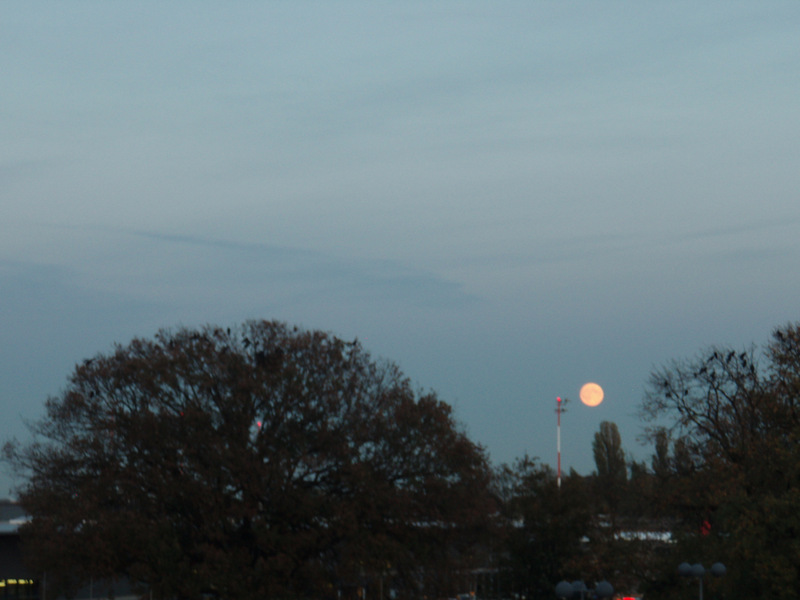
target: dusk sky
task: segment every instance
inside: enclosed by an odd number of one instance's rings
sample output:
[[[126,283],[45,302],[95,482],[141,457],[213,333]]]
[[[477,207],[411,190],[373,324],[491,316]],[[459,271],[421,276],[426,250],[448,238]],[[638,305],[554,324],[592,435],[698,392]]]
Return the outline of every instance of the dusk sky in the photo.
[[[76,363],[137,336],[150,337],[161,327],[237,324],[247,319],[275,319],[361,341],[374,356],[394,360],[421,390],[435,390],[497,465],[528,454],[556,467],[556,396],[572,399],[562,420],[562,465],[587,475],[594,469],[591,440],[603,420],[615,421],[631,458],[647,460],[652,450],[636,442],[643,428],[636,415],[650,371],[674,358],[691,357],[711,343],[742,347],[766,342],[774,328],[800,319],[800,2],[659,2],[483,1],[45,2],[8,0],[0,5],[0,393],[4,409],[0,439],[27,438],[24,421],[40,417],[46,397],[60,392]],[[605,388],[605,401],[593,409],[579,404],[578,389],[589,380]],[[0,498],[13,483],[0,476]]]

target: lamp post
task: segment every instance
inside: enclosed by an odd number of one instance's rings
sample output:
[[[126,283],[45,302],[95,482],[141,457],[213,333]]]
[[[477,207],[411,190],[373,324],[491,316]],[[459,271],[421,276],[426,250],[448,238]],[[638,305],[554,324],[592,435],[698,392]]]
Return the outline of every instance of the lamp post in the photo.
[[[690,564],[687,562],[683,562],[678,567],[678,573],[683,577],[694,577],[698,579],[699,585],[699,600],[703,600],[703,578],[706,572],[705,568],[701,563]],[[718,578],[724,576],[727,570],[724,564],[719,562],[713,564],[710,570],[713,576]]]
[[[555,592],[557,597],[565,600],[584,600],[588,597],[605,598],[611,598],[614,594],[614,588],[609,582],[603,581],[596,583],[594,590],[589,589],[584,582],[579,580],[571,583],[565,580],[558,583],[555,587]]]

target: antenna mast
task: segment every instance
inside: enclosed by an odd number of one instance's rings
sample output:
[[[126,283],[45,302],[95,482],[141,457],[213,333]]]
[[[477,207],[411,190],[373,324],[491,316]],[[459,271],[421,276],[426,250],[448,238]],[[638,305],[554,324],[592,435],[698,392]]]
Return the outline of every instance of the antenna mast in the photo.
[[[556,414],[557,412],[557,486],[560,491],[561,485],[561,413],[565,411],[563,407],[567,402],[566,398],[557,397]]]

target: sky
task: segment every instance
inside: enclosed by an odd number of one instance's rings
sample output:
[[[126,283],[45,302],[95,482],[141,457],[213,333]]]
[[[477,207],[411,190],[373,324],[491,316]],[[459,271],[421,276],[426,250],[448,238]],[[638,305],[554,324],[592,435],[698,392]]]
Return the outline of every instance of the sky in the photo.
[[[571,399],[561,419],[562,465],[587,475],[594,469],[590,442],[602,421],[614,421],[630,458],[647,461],[653,449],[637,441],[644,428],[637,414],[650,372],[676,358],[691,357],[712,344],[742,347],[766,342],[774,328],[799,319],[800,191],[800,3],[793,1],[554,2],[550,1],[284,1],[7,1],[0,4],[0,396],[4,411],[0,440],[29,439],[25,423],[41,418],[45,399],[62,391],[76,363],[164,327],[237,324],[250,319],[274,319],[360,341],[374,356],[394,361],[420,390],[434,390],[497,465],[528,454],[556,467],[556,396]],[[589,380],[605,389],[604,403],[591,409],[578,402],[578,389]],[[0,477],[0,497],[17,484],[6,470]]]

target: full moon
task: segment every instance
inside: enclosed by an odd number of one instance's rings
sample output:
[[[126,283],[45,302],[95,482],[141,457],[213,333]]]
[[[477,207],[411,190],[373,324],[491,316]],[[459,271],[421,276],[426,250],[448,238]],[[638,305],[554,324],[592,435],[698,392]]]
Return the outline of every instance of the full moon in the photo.
[[[604,400],[604,393],[600,385],[591,382],[583,385],[580,391],[580,398],[583,404],[592,407],[599,405]]]

